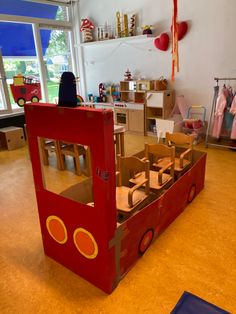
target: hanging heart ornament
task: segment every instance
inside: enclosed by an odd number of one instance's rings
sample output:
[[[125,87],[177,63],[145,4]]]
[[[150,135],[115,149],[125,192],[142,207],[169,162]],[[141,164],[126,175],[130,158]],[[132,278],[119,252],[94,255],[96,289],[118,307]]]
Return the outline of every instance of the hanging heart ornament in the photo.
[[[182,22],[177,23],[178,27],[178,40],[180,41],[186,34],[188,30],[188,26],[187,22],[184,21]],[[172,31],[172,25],[171,27],[171,33]]]
[[[169,35],[167,33],[163,33],[160,35],[161,36],[154,39],[154,43],[155,47],[159,49],[159,50],[166,51],[168,49],[169,43]]]
[[[187,22],[183,21],[183,22],[178,23],[178,40],[180,40],[186,35],[188,28],[188,26]]]

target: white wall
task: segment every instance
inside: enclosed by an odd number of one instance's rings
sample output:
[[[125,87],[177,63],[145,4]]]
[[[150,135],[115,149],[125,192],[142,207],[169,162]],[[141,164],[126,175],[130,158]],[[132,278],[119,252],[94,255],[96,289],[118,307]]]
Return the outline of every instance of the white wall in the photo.
[[[187,34],[179,43],[180,72],[176,74],[176,81],[170,86],[175,89],[177,94],[184,94],[190,104],[200,104],[206,106],[209,114],[212,102],[214,81],[214,77],[236,77],[236,53],[235,24],[236,0],[179,0],[178,21],[188,21],[189,29]],[[151,39],[148,43],[141,42],[134,44],[113,44],[95,45],[83,48],[84,52],[84,62],[87,91],[98,95],[98,83],[103,82],[110,82],[117,83],[123,79],[125,70],[129,68],[133,74],[140,75],[148,79],[157,79],[162,75],[170,80],[171,74],[171,47],[165,52],[156,49]],[[88,17],[97,25],[102,25],[107,21],[115,25],[115,15],[117,11],[130,14],[137,13],[139,26],[149,24],[155,26],[155,35],[165,32],[170,33],[170,29],[173,6],[173,0],[101,0],[97,1],[91,0],[80,0],[80,18]]]

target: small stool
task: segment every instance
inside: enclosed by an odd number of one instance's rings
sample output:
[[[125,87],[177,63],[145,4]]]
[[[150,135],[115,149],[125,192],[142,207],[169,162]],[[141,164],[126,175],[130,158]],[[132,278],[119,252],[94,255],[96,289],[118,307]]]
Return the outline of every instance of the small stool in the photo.
[[[24,135],[23,128],[11,126],[9,127],[1,128],[0,131],[0,147],[3,147],[8,149],[9,150],[13,150],[24,146],[25,144],[25,139]]]

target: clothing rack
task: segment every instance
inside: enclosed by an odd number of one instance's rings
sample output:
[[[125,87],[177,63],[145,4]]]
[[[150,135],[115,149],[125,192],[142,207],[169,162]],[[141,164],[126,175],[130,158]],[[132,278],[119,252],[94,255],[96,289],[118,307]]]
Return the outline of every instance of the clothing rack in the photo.
[[[207,129],[206,134],[205,145],[206,147],[211,146],[213,146],[227,148],[236,150],[236,147],[234,146],[223,144],[218,141],[218,143],[213,143],[209,142],[209,133],[212,126],[213,121],[214,117],[214,113],[216,108],[216,104],[219,91],[219,81],[236,81],[236,78],[219,78],[217,77],[213,79],[216,81],[216,86],[214,86],[214,92],[212,106],[211,111],[210,118]]]

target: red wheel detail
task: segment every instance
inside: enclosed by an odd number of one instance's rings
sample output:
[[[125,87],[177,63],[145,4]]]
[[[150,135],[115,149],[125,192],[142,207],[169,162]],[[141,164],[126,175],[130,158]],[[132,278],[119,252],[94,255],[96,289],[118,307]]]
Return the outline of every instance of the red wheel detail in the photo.
[[[190,189],[188,197],[188,203],[193,202],[191,201],[195,198],[196,192],[196,186],[197,185],[193,184]]]
[[[142,256],[143,255],[150,245],[152,241],[154,234],[154,233],[153,229],[148,229],[144,234],[141,239],[139,245],[139,252]]]

